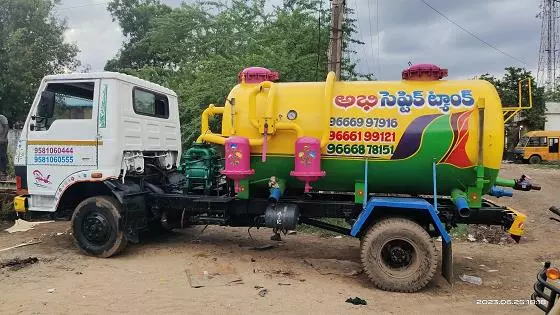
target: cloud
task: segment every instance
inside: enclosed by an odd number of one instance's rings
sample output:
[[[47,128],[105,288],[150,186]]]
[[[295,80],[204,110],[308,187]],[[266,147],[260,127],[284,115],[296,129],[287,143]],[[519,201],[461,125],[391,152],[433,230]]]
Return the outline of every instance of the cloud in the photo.
[[[419,0],[396,0],[390,1],[370,0],[369,8],[367,0],[347,0],[349,7],[356,9],[359,32],[356,37],[367,44],[363,49],[358,49],[359,67],[360,71],[374,72],[381,80],[390,80],[399,79],[402,69],[406,68],[409,61],[434,63],[449,69],[450,78],[468,78],[487,72],[500,75],[505,67],[512,65],[524,67],[536,72],[540,27],[540,21],[534,17],[539,10],[537,1],[513,0],[482,0],[470,1],[426,0],[430,4],[449,18],[499,49],[524,61],[527,65],[521,64],[515,60],[491,48],[447,20]],[[377,51],[377,23],[380,32],[379,55]],[[379,15],[375,13],[377,1],[380,5]]]
[[[525,66],[489,47],[448,21],[419,0],[347,0],[347,6],[356,10],[357,27],[359,31],[355,36],[366,44],[356,47],[358,64],[358,71],[375,73],[380,80],[399,80],[401,71],[411,62],[430,62],[449,69],[450,78],[469,78],[487,72],[497,75],[502,74],[504,68],[511,65]],[[435,8],[462,26],[499,49],[526,62],[529,70],[536,71],[539,44],[540,22],[535,16],[539,10],[538,1],[516,0],[473,0],[467,1],[425,0]],[[57,10],[58,16],[67,20],[69,30],[66,35],[67,40],[76,43],[81,51],[79,57],[83,64],[89,64],[95,72],[103,69],[106,61],[117,53],[124,39],[118,25],[106,10],[106,0],[63,0]],[[177,6],[181,0],[163,0],[168,5]],[[379,14],[375,13],[379,1]],[[279,3],[279,0],[274,0],[269,3]]]
[[[115,55],[120,47],[124,39],[117,23],[112,22],[112,18],[106,9],[107,1],[101,0],[63,0],[57,7],[55,11],[58,17],[66,20],[68,27],[65,37],[67,41],[75,43],[80,50],[78,57],[84,66],[89,64],[93,71],[102,71],[106,61]]]

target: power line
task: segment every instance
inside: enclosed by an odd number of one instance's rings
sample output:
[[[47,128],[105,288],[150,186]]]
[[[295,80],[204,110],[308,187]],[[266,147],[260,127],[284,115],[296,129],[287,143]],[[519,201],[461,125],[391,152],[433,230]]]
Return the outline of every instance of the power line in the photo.
[[[359,9],[357,0],[354,0],[354,6],[356,17],[357,27],[358,29],[358,33],[360,33],[361,25],[359,16],[361,11]],[[362,52],[362,53],[365,57],[367,55],[367,51],[366,50],[365,45],[363,45],[357,44]],[[369,58],[366,57],[365,60],[366,66],[369,72],[370,67]]]
[[[371,44],[370,42],[371,48],[371,55],[373,60],[375,57],[373,41],[373,33],[372,20],[371,1],[367,1],[368,7],[368,11],[369,17],[368,21],[370,34]],[[378,76],[377,72],[375,75],[376,79]],[[375,65],[375,60],[374,63]]]
[[[379,28],[381,15],[379,14],[380,10],[379,0],[376,0],[376,25],[377,45],[376,68],[378,76],[381,72],[380,53],[380,30]],[[376,75],[377,79],[379,79],[380,78]]]
[[[451,19],[424,0],[418,0],[420,1],[437,13],[450,22],[462,30],[489,47],[506,56],[522,64],[527,66],[527,63],[515,57],[500,49],[476,35],[456,22]]]

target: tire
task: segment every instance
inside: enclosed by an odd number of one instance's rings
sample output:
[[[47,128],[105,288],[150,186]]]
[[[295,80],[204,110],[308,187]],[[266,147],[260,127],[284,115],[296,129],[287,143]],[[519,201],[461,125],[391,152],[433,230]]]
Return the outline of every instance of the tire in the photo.
[[[433,241],[425,230],[418,224],[410,220],[402,218],[388,218],[380,221],[371,227],[362,239],[361,246],[361,258],[363,269],[369,278],[377,288],[387,291],[400,292],[415,292],[425,287],[433,278],[437,270],[438,258],[438,252]],[[391,253],[397,256],[397,261],[391,259]]]
[[[119,223],[121,216],[120,211],[120,205],[115,198],[107,196],[98,196],[88,198],[81,202],[76,208],[72,216],[71,222],[74,239],[76,246],[83,252],[88,255],[103,258],[108,258],[122,251],[127,245],[127,240],[124,232],[119,227]]]
[[[542,160],[540,156],[538,155],[532,155],[529,159],[529,164],[540,164]]]

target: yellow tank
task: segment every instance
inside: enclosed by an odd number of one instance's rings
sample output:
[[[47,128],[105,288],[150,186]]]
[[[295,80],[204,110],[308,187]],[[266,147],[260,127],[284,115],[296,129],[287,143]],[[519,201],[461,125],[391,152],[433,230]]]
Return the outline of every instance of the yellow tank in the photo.
[[[333,73],[329,74],[325,82],[297,82],[277,83],[255,79],[243,80],[230,91],[224,108],[211,106],[203,113],[202,132],[199,141],[223,144],[227,137],[235,135],[250,139],[252,157],[251,166],[256,172],[250,179],[256,180],[274,176],[287,179],[290,186],[303,185],[288,175],[294,166],[294,144],[297,138],[304,136],[320,139],[322,168],[327,174],[313,185],[317,190],[355,191],[356,183],[364,181],[364,161],[368,159],[368,192],[423,194],[432,192],[432,163],[436,161],[438,190],[443,194],[449,194],[453,188],[468,191],[470,201],[475,204],[496,180],[503,152],[504,124],[500,100],[495,88],[485,80],[441,80],[448,72],[433,65],[416,65],[404,72],[402,81],[358,81],[354,82],[336,81]],[[222,134],[213,134],[208,127],[208,116],[212,114],[222,114]],[[481,122],[483,126],[483,136],[479,139]],[[263,163],[263,152],[267,157]]]

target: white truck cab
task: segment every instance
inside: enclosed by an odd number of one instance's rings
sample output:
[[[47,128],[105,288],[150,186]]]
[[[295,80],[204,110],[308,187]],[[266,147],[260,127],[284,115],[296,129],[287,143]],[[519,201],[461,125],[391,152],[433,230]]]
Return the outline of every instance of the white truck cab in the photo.
[[[51,75],[44,78],[32,105],[17,145],[14,163],[19,197],[15,201],[16,212],[39,211],[53,212],[65,207],[72,210],[87,195],[86,191],[104,189],[98,184],[111,178],[124,180],[128,174],[142,174],[146,168],[154,165],[168,170],[177,166],[181,153],[181,138],[177,97],[175,92],[158,85],[132,76],[111,72]]]

